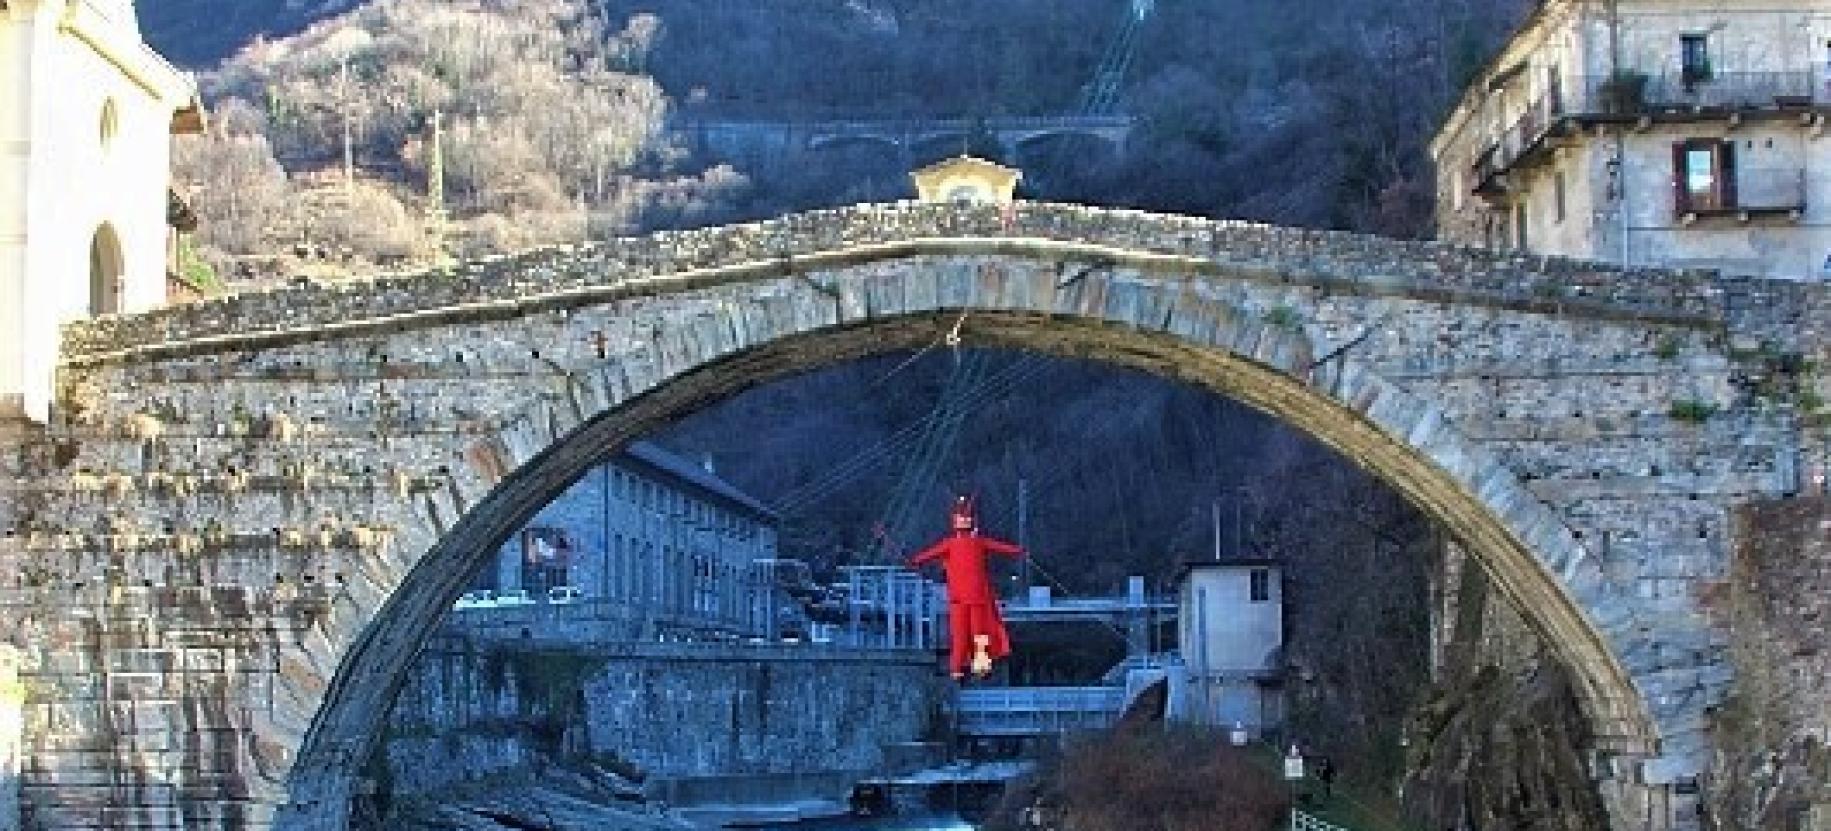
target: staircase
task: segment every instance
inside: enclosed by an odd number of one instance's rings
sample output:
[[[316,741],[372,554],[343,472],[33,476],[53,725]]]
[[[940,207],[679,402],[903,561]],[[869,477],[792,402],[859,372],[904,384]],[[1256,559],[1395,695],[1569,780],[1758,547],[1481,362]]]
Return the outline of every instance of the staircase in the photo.
[[[1292,810],[1292,820],[1289,831],[1350,831],[1350,830],[1326,821],[1301,811]]]

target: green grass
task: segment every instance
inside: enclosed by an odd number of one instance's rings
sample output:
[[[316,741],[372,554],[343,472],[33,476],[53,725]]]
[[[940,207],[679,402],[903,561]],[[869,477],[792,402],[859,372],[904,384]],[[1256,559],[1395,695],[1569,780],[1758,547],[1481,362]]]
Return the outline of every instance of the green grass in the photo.
[[[207,296],[223,293],[227,288],[216,272],[213,266],[197,252],[190,237],[181,237],[178,255],[178,265],[180,278],[200,293]]]
[[[1300,811],[1351,831],[1424,831],[1416,826],[1403,821],[1398,807],[1389,797],[1368,793],[1356,787],[1345,785],[1338,779],[1327,798],[1323,794],[1323,784],[1312,776],[1306,776],[1298,785],[1298,792],[1308,797],[1307,803],[1299,802]],[[1250,756],[1255,764],[1282,777],[1283,769],[1282,751],[1268,744],[1254,744]]]
[[[1669,416],[1675,420],[1698,424],[1702,423],[1707,420],[1717,412],[1717,406],[1709,402],[1688,399],[1675,401],[1670,405]]]
[[[1301,315],[1294,308],[1287,306],[1280,306],[1264,312],[1263,321],[1268,324],[1288,329],[1299,329],[1302,323]]]

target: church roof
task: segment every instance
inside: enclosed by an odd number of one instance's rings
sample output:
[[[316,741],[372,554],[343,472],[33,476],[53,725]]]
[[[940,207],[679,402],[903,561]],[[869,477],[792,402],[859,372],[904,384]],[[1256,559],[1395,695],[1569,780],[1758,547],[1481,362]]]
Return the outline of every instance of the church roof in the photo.
[[[1011,202],[1016,185],[1022,177],[1021,171],[998,164],[989,160],[963,154],[917,169],[911,173],[922,201],[929,202],[955,201],[957,189],[964,188],[980,193],[984,201]]]
[[[1021,171],[1001,165],[995,162],[975,156],[962,154],[952,157],[946,158],[913,171],[913,176],[936,175],[951,173],[964,173],[999,176],[1007,175],[1021,180]]]

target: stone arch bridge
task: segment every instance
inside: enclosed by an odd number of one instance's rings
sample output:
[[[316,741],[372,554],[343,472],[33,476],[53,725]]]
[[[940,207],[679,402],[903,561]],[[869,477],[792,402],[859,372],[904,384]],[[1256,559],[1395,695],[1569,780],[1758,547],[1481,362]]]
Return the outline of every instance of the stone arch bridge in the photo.
[[[1704,764],[1711,748],[1706,716],[1734,679],[1700,598],[1724,572],[1734,505],[1797,491],[1822,439],[1775,392],[1793,354],[1823,354],[1827,299],[1818,287],[1586,264],[1342,234],[1023,202],[1016,206],[870,205],[469,262],[445,272],[274,290],[78,324],[66,330],[55,421],[10,455],[0,633],[15,645],[25,685],[24,811],[34,828],[341,828],[383,714],[417,648],[482,558],[556,492],[627,439],[755,383],[864,354],[928,344],[959,322],[966,342],[1093,358],[1203,385],[1287,420],[1384,478],[1456,536],[1570,667],[1596,736],[1594,775],[1617,817],[1635,816]]]

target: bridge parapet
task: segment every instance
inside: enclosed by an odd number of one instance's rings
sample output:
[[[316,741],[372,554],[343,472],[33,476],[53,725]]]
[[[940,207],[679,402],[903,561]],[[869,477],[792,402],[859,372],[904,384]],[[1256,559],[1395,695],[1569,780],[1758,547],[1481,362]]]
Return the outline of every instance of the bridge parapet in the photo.
[[[62,354],[67,363],[83,364],[145,352],[167,354],[316,339],[341,332],[388,331],[404,324],[494,319],[671,290],[652,279],[673,277],[679,290],[899,254],[1008,251],[1034,253],[1098,266],[1137,265],[1192,274],[1211,273],[1313,288],[1329,293],[1398,295],[1526,310],[1706,326],[1722,324],[1727,284],[1733,284],[1748,309],[1792,326],[1804,315],[1823,325],[1824,292],[1815,286],[1752,279],[1727,281],[1713,272],[1624,269],[1604,264],[1336,232],[1053,203],[1019,203],[1007,213],[989,205],[863,204],[791,215],[768,221],[649,235],[471,260],[447,270],[380,276],[243,293],[136,315],[112,316],[67,326]]]

